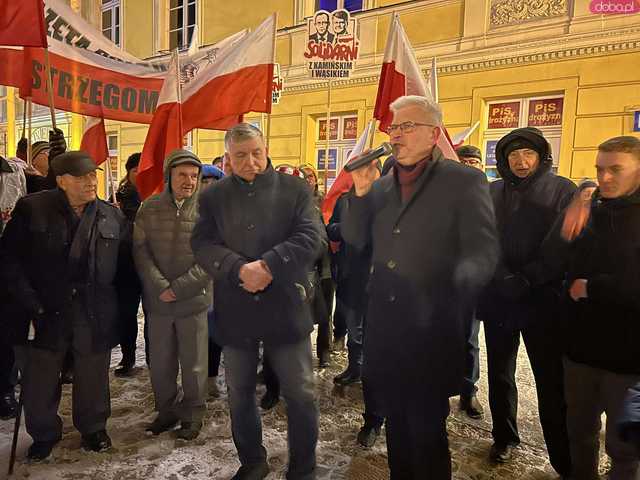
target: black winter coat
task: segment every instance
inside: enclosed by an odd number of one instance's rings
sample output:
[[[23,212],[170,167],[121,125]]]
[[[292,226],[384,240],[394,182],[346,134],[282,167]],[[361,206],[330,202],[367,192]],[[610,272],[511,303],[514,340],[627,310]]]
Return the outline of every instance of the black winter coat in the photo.
[[[619,422],[619,428],[621,437],[626,441],[634,444],[640,457],[640,383],[639,383],[629,389],[625,403],[623,412]]]
[[[444,158],[438,149],[434,148],[433,156],[417,183],[410,199],[403,204],[396,175],[388,175],[378,180],[366,196],[349,198],[341,224],[343,239],[360,250],[372,245],[372,259],[366,329],[364,375],[386,409],[394,407],[394,402],[405,403],[406,397],[419,398],[428,395],[451,395],[459,393],[463,376],[466,340],[465,327],[469,309],[481,288],[485,286],[493,274],[498,254],[495,220],[486,178],[481,172]]]
[[[19,200],[0,243],[0,276],[13,300],[24,313],[11,327],[14,343],[23,343],[27,338],[29,319],[34,319],[35,333],[34,346],[58,351],[72,323],[71,298],[74,287],[70,278],[68,258],[72,240],[68,225],[68,215],[74,215],[62,190],[53,189],[26,196]],[[92,330],[94,351],[103,351],[118,344],[118,308],[117,287],[119,280],[118,273],[127,262],[132,262],[130,239],[124,217],[118,209],[103,201],[97,200],[95,245],[89,247],[87,265],[93,263],[95,267],[93,276],[88,275],[83,297],[86,310],[86,319]],[[45,313],[38,314],[39,309]]]
[[[500,323],[516,329],[523,328],[531,322],[549,317],[553,311],[557,311],[562,290],[562,275],[555,269],[547,268],[546,253],[554,243],[562,242],[554,225],[571,201],[577,188],[570,180],[556,175],[551,171],[552,161],[550,157],[529,177],[521,181],[510,171],[507,158],[498,160],[498,170],[503,178],[492,183],[490,189],[496,215],[498,233],[500,241],[500,258],[495,275],[480,300],[477,315],[481,320]]]
[[[274,171],[270,163],[265,172],[249,183],[236,176],[225,177],[203,192],[199,198],[200,214],[192,235],[191,243],[197,261],[214,279],[214,302],[216,313],[216,328],[215,335],[217,343],[241,348],[261,339],[273,344],[293,343],[301,340],[313,330],[313,323],[307,299],[309,290],[308,275],[318,257],[326,247],[324,228],[320,220],[307,184],[302,179]],[[265,260],[273,276],[273,282],[263,291],[256,294],[249,293],[241,287],[238,274],[243,264],[259,259]]]
[[[592,204],[590,220],[581,235],[575,242],[568,272],[568,285],[572,284],[574,279],[587,279],[588,298],[572,303],[573,308],[570,323],[569,356],[573,361],[620,374],[640,375],[640,190],[628,197],[606,200],[596,195]]]
[[[331,217],[327,226],[328,239],[334,242],[340,242],[339,250],[335,254],[337,290],[336,288],[336,297],[351,308],[360,311],[366,308],[366,286],[368,281],[371,262],[371,245],[367,245],[363,250],[358,250],[344,240],[342,233],[342,218],[349,199],[353,195],[353,191],[345,193],[338,198]]]

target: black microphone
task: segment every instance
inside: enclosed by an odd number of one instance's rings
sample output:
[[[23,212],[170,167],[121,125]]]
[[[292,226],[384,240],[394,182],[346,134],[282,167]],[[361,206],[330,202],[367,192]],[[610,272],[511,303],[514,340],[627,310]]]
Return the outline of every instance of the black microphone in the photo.
[[[391,154],[392,150],[391,144],[385,141],[382,145],[354,161],[351,161],[344,166],[344,171],[350,172],[363,167],[370,164],[374,159]]]

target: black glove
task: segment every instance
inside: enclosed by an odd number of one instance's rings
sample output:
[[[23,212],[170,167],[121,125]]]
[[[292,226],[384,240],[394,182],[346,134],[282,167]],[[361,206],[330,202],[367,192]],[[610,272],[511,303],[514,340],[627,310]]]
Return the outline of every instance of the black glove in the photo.
[[[498,291],[503,298],[513,301],[518,301],[525,297],[530,292],[530,284],[526,277],[518,272],[514,274],[510,274],[501,279],[498,283]]]
[[[57,128],[53,128],[55,129],[49,131],[49,143],[50,147],[49,154],[49,163],[58,155],[62,154],[66,151],[67,147],[63,131]]]

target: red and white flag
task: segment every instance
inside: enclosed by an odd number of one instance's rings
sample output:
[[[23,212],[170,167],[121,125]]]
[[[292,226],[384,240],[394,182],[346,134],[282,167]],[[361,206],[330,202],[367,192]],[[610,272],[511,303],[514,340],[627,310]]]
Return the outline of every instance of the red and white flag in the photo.
[[[351,173],[347,172],[343,168],[340,172],[324,198],[321,209],[325,223],[329,222],[338,199],[342,194],[350,190],[353,185],[353,181]],[[350,153],[345,164],[349,163],[353,159],[359,156],[367,148],[369,136],[373,135],[374,125],[374,119],[368,123],[353,149]],[[334,251],[336,250],[332,244]]]
[[[428,88],[410,43],[402,25],[398,14],[394,14],[387,40],[374,111],[374,117],[380,121],[380,130],[386,132],[387,127],[391,124],[393,117],[390,106],[393,101],[402,96],[409,95],[418,95],[434,100],[434,96]],[[458,159],[444,126],[437,145],[446,158],[457,160]],[[431,83],[437,86],[437,78],[431,78]],[[434,72],[431,77],[436,77]]]
[[[44,4],[42,0],[0,0],[0,45],[13,46],[47,47],[47,38],[44,15]]]
[[[86,122],[80,147],[80,150],[84,151],[89,154],[96,164],[96,165],[100,165],[106,161],[108,157],[108,149],[105,126],[103,118],[89,117]]]
[[[164,184],[164,174],[163,170],[165,157],[172,151],[182,147],[183,136],[182,115],[179,93],[178,70],[178,55],[174,53],[171,60],[168,71],[159,95],[158,104],[146,137],[141,156],[136,182],[139,194],[143,200],[155,193],[159,193],[162,189]]]
[[[184,81],[182,91],[182,104],[184,134],[195,128],[218,129],[226,129],[240,122],[243,114],[250,112],[271,113],[271,92],[274,63],[274,45],[276,30],[276,15],[273,14],[254,30],[219,50],[214,60],[200,69],[195,77]]]

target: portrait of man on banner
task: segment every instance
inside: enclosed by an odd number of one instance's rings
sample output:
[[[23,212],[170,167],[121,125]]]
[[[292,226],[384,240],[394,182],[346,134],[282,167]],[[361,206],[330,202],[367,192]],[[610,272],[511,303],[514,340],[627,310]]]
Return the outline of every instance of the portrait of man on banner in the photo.
[[[309,41],[317,43],[325,42],[326,43],[334,43],[335,35],[330,31],[331,23],[331,14],[327,11],[321,10],[315,13],[313,20],[309,22]]]

